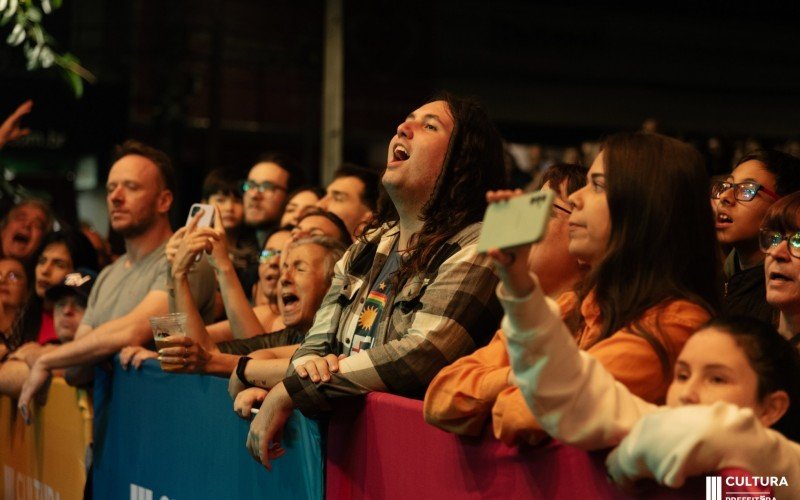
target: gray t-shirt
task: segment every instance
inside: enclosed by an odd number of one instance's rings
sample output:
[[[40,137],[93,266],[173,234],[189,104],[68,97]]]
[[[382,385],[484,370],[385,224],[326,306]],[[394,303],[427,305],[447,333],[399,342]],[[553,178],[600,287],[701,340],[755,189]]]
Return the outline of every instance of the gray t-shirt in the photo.
[[[167,292],[166,271],[165,243],[150,253],[126,268],[127,254],[120,256],[116,261],[101,272],[90,294],[86,311],[81,322],[95,328],[102,324],[125,315],[135,308],[151,290]],[[206,324],[212,320],[214,303],[215,281],[213,271],[204,257],[191,271],[189,277],[193,296]]]

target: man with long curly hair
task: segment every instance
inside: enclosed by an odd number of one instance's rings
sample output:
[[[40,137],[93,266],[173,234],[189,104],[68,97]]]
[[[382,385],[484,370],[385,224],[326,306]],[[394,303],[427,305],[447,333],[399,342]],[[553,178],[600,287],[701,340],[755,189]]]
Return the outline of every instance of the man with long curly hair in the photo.
[[[362,395],[373,390],[420,398],[432,378],[445,365],[487,343],[502,315],[493,293],[497,282],[488,258],[475,250],[485,207],[485,191],[504,187],[502,140],[486,112],[476,101],[445,94],[407,115],[389,143],[387,165],[382,176],[383,191],[375,216],[360,238],[337,264],[332,285],[304,342],[294,356],[285,380],[270,391],[251,426],[247,446],[254,458],[269,468],[269,460],[282,454],[279,443],[274,443],[293,407],[312,417],[330,410],[335,399]],[[246,360],[237,372],[246,379]]]

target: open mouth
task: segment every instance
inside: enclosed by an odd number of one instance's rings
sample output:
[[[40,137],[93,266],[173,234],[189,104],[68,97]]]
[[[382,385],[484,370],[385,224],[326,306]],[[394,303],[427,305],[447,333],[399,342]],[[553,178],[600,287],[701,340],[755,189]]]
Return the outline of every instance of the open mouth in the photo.
[[[410,158],[410,154],[405,146],[401,144],[396,144],[393,150],[393,161],[405,161]]]
[[[18,232],[13,235],[12,240],[14,243],[18,243],[22,245],[27,245],[30,241],[30,235]]]
[[[290,293],[286,293],[281,295],[285,310],[286,309],[292,309],[299,304],[299,298],[294,294]]]
[[[723,213],[719,213],[717,216],[716,221],[719,224],[729,224],[733,222],[733,219],[727,214]]]
[[[793,281],[789,276],[779,273],[775,272],[771,272],[769,275],[769,280],[772,281],[777,281],[784,282]]]

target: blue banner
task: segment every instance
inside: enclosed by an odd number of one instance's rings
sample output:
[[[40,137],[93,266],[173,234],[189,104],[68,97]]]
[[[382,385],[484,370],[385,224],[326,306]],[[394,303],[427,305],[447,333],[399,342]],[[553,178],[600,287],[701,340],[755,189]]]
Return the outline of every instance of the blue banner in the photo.
[[[232,412],[232,402],[227,392],[227,380],[216,377],[199,375],[173,375],[162,372],[156,360],[147,360],[139,371],[123,371],[116,361],[112,372],[97,369],[94,404],[95,410],[93,484],[95,498],[168,500],[247,498],[297,498],[322,499],[324,494],[322,441],[319,424],[296,411],[288,421],[283,443],[287,454],[272,462],[272,472],[268,472],[251,458],[245,445],[249,424]]]

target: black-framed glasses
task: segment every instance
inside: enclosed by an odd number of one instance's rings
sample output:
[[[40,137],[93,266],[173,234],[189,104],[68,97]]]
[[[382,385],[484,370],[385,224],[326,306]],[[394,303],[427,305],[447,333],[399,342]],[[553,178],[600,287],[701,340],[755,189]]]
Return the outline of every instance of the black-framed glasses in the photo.
[[[0,282],[7,281],[10,283],[14,283],[18,282],[21,278],[21,275],[13,271],[9,271],[8,273],[4,273],[0,272]]]
[[[259,262],[262,264],[267,263],[271,258],[281,255],[281,250],[271,249],[263,249],[259,257]]]
[[[787,240],[787,248],[790,254],[796,258],[800,258],[800,232],[796,232],[787,234],[782,234],[781,232],[762,228],[759,232],[759,245],[761,250],[766,253],[780,245],[781,241]]]
[[[268,193],[273,194],[278,191],[286,191],[286,188],[269,181],[258,182],[251,180],[246,180],[241,183],[241,189],[243,193],[253,190],[257,190],[261,193]]]
[[[730,189],[734,189],[734,198],[739,201],[751,201],[756,195],[760,191],[774,200],[777,200],[781,197],[776,193],[764,187],[758,183],[750,181],[741,183],[735,183],[724,181],[717,181],[712,184],[711,191],[711,199],[719,199],[726,190]]]

